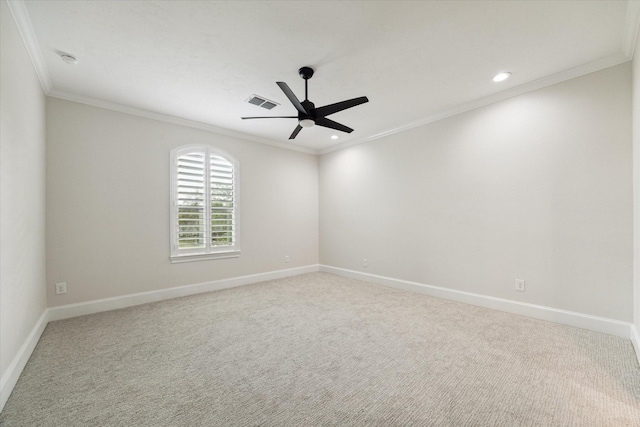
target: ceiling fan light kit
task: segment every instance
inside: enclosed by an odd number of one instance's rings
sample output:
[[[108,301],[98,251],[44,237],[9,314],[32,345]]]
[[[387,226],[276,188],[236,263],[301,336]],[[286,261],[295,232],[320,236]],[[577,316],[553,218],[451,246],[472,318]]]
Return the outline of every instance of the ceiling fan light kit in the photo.
[[[242,117],[242,119],[288,118],[295,118],[300,121],[288,139],[294,139],[303,127],[311,127],[316,125],[348,133],[352,133],[353,129],[327,118],[327,116],[364,103],[368,102],[368,98],[364,96],[316,108],[314,104],[308,100],[308,81],[313,75],[315,71],[311,68],[306,66],[299,69],[299,75],[305,82],[305,97],[304,101],[300,101],[285,82],[276,82],[298,112],[298,116],[278,116],[256,117]]]

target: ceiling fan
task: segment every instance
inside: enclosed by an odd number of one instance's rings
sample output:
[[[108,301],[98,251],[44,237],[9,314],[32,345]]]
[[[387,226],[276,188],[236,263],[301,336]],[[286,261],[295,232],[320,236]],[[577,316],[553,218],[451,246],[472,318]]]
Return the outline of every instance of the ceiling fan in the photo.
[[[329,119],[325,117],[330,115],[349,108],[368,102],[368,98],[364,96],[316,108],[314,104],[308,100],[308,89],[307,85],[308,81],[314,74],[314,70],[309,67],[303,67],[299,69],[299,74],[305,81],[305,100],[300,102],[293,92],[285,82],[276,82],[281,89],[294,106],[298,112],[298,116],[279,116],[257,117],[242,117],[242,119],[286,118],[294,118],[298,119],[298,124],[288,139],[294,139],[302,129],[304,127],[310,127],[316,125],[337,130],[348,133],[352,133],[353,129]]]

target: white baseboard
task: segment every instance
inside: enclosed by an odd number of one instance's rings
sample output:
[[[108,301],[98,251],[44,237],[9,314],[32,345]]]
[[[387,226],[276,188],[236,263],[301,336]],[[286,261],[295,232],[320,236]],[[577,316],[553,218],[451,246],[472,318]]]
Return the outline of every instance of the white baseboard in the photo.
[[[326,272],[393,288],[421,293],[427,295],[498,310],[585,329],[629,339],[632,337],[632,327],[631,323],[543,306],[461,291],[392,278],[324,265],[320,265],[320,271]],[[636,355],[640,348],[636,345]]]
[[[639,365],[640,363],[640,335],[638,330],[635,325],[631,324],[631,339],[636,355]]]
[[[48,310],[45,310],[36,323],[32,330],[7,369],[0,379],[0,412],[2,411],[20,376],[39,340],[48,322]]]
[[[231,278],[196,284],[140,293],[59,306],[49,308],[49,320],[53,321],[106,311],[124,308],[137,305],[186,296],[234,287],[307,273],[319,271],[319,265],[312,265],[302,267]]]

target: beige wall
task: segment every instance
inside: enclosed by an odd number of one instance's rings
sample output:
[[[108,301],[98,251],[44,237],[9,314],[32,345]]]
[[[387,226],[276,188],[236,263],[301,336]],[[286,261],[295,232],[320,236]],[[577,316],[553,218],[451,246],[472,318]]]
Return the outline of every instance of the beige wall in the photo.
[[[626,63],[392,136],[327,154],[320,158],[320,259],[322,264],[443,287],[526,302],[625,321],[632,321],[632,216],[631,65]],[[515,278],[526,279],[526,293],[514,291]],[[369,267],[363,267],[363,257],[369,260]]]
[[[633,138],[634,191],[634,299],[634,324],[639,334],[640,332],[640,50],[640,32],[638,32],[633,63],[632,92],[633,113],[632,116]]]
[[[317,157],[310,155],[67,101],[47,98],[47,293],[49,306],[73,303],[309,265],[318,263],[318,208]],[[171,264],[169,258],[169,155],[172,148],[185,144],[208,144],[222,149],[237,159],[240,166],[240,244],[243,254],[238,258]],[[54,284],[67,281],[67,295],[55,295]],[[289,255],[291,262],[284,264],[284,255]]]
[[[0,37],[0,128],[0,376],[4,377],[10,364],[45,310],[45,115],[45,98],[38,79],[6,2],[2,1],[0,5],[1,32]]]

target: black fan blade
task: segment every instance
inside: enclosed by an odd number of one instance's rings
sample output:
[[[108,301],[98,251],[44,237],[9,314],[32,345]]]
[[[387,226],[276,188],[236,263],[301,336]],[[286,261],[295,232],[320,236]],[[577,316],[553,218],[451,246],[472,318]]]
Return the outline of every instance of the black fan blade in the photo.
[[[274,118],[298,118],[298,116],[262,116],[260,117],[241,117],[241,119],[257,119]]]
[[[333,129],[348,133],[352,133],[353,129],[324,117],[318,117],[315,121],[316,125]]]
[[[303,114],[308,116],[310,114],[305,109],[292,91],[289,87],[285,82],[276,82],[277,84],[285,94],[297,110],[299,112]]]
[[[302,126],[298,125],[294,130],[290,136],[289,139],[294,139],[301,130],[302,128]]]
[[[316,108],[315,112],[317,117],[324,117],[346,109],[368,102],[368,98],[365,96],[356,98],[332,104]]]

